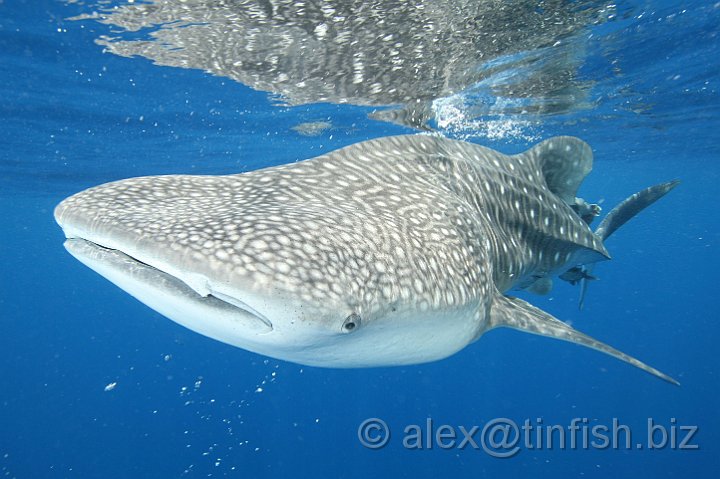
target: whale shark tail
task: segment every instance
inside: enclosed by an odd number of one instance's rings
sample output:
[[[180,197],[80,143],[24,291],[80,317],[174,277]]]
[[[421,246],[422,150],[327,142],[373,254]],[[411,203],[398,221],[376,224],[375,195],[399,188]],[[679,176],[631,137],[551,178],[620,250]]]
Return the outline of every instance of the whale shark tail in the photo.
[[[518,298],[507,296],[497,293],[493,301],[491,308],[489,328],[508,327],[531,333],[554,338],[582,345],[604,353],[630,364],[672,384],[679,385],[679,382],[671,377],[633,357],[576,330],[567,324],[538,308]]]
[[[603,242],[618,229],[643,210],[664,196],[679,184],[680,180],[674,180],[649,187],[628,197],[609,212],[597,227],[595,233]],[[597,279],[593,274],[594,264],[575,266],[558,277],[572,284],[580,284],[581,288],[579,302],[579,309],[583,308],[589,280]]]

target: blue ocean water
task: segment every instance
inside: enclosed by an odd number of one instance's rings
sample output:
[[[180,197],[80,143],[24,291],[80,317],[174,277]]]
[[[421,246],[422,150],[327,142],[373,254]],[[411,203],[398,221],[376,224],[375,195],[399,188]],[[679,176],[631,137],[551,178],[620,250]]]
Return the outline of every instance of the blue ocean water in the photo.
[[[507,330],[494,330],[456,355],[437,363],[391,368],[340,370],[305,367],[264,357],[213,341],[180,327],[141,304],[69,256],[51,212],[60,200],[89,186],[132,176],[179,173],[229,174],[296,161],[367,139],[418,130],[368,118],[377,106],[330,103],[278,104],[277,98],[221,75],[153,63],[148,57],[115,55],[95,42],[104,35],[115,35],[119,26],[74,18],[100,8],[80,2],[0,0],[0,251],[0,477],[68,477],[520,477],[714,477],[720,469],[717,346],[719,335],[715,274],[719,265],[720,217],[715,207],[720,175],[717,152],[720,127],[720,5],[701,2],[638,1],[622,5],[606,21],[585,27],[574,80],[586,96],[562,110],[548,113],[485,111],[443,132],[514,154],[552,135],[577,135],[594,147],[595,168],[582,187],[582,196],[609,208],[643,187],[678,177],[683,184],[607,241],[614,260],[598,266],[583,312],[577,309],[577,288],[561,283],[547,297],[521,296],[580,329],[676,377],[683,385],[674,387],[604,355],[569,344]],[[511,458],[497,458],[481,447],[403,447],[406,426],[427,426],[428,417],[436,425],[481,429],[501,417],[518,424],[569,426],[573,423],[612,426],[614,418],[632,431],[632,448],[522,446]],[[368,417],[384,419],[391,432],[387,446],[376,450],[362,446],[357,429]],[[691,447],[647,448],[648,420],[677,433],[676,446],[692,428]],[[319,120],[333,125],[316,136],[301,135],[292,127]],[[442,130],[440,115],[429,122]]]

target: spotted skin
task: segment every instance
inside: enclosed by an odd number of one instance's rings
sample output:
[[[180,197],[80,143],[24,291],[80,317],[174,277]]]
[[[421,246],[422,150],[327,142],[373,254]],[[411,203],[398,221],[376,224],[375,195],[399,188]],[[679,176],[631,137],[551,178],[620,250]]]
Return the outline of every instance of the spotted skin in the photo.
[[[454,353],[492,327],[512,324],[512,313],[502,321],[490,313],[499,295],[578,265],[609,258],[601,241],[571,207],[579,184],[592,167],[592,155],[586,143],[571,137],[552,138],[519,155],[508,156],[479,145],[432,136],[416,135],[384,138],[363,142],[305,161],[236,175],[220,176],[173,175],[127,179],[85,190],[61,202],[54,214],[69,239],[78,238],[122,254],[180,280],[200,296],[252,298],[251,310],[266,318],[275,330],[294,330],[305,324],[335,333],[351,314],[363,321],[351,336],[361,336],[374,327],[377,332],[402,319],[405,330],[412,327],[412,316],[443,323],[462,332],[445,340],[448,347],[432,345],[433,325],[420,335],[372,335],[373,347],[387,340],[385,364],[402,364],[437,359]],[[252,349],[280,358],[327,366],[377,366],[376,361],[363,361],[348,341],[345,347],[356,359],[343,361],[342,345],[333,348],[328,360],[301,359],[269,349]],[[426,346],[428,353],[404,351],[413,345],[397,345],[399,336]],[[275,315],[279,309],[293,318],[287,325]],[[296,349],[316,347],[304,343]]]

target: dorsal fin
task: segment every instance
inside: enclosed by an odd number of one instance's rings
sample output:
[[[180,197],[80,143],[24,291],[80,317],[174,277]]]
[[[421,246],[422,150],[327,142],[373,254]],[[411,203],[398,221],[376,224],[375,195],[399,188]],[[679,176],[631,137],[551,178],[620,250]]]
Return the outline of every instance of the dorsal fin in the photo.
[[[561,198],[569,205],[574,205],[577,190],[588,173],[592,170],[593,158],[592,151],[588,144],[578,138],[566,136],[561,136],[547,139],[522,154],[532,159],[540,169],[547,185],[550,190]]]

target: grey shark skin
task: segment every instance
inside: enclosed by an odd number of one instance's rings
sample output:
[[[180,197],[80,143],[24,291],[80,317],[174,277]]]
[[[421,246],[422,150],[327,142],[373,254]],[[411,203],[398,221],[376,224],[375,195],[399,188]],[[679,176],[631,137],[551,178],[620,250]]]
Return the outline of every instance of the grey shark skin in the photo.
[[[579,185],[593,165],[590,147],[577,138],[559,137],[546,140],[524,153],[510,157],[482,146],[433,136],[394,136],[363,142],[302,162],[224,177],[179,175],[131,178],[88,189],[61,202],[54,215],[67,236],[66,249],[79,260],[161,314],[201,334],[263,355],[308,365],[328,367],[365,367],[412,364],[442,359],[464,348],[490,329],[504,326],[578,343],[605,352],[672,383],[674,379],[578,331],[524,301],[505,295],[509,290],[523,288],[574,267],[609,258],[601,240],[571,208]]]

